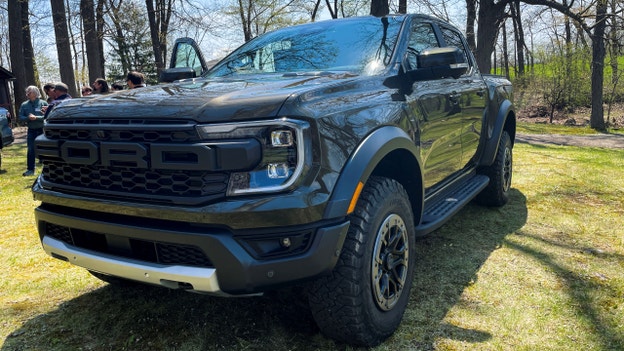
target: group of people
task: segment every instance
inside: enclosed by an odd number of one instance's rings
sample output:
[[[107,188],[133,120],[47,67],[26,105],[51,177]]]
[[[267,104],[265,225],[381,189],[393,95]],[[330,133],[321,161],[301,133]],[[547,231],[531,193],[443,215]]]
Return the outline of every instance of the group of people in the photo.
[[[56,83],[48,83],[44,85],[43,89],[48,98],[43,101],[39,88],[33,85],[29,86],[25,89],[27,100],[21,104],[19,111],[19,121],[24,123],[28,126],[27,135],[27,168],[22,176],[31,176],[35,174],[35,149],[34,144],[37,137],[43,133],[43,129],[44,121],[55,106],[64,100],[73,98],[68,92],[68,86],[64,83],[58,82]],[[93,82],[92,87],[83,87],[81,92],[84,97],[95,93],[104,94],[111,92],[107,81],[103,78],[98,78]],[[128,72],[126,82],[130,89],[145,87],[145,82],[144,75],[138,71]],[[113,84],[112,90],[123,90],[123,86],[119,85],[120,89]]]
[[[94,94],[104,94],[108,93],[112,91],[119,91],[124,89],[123,85],[115,81],[110,88],[107,81],[103,78],[97,78],[90,86],[86,86],[82,87],[81,92],[82,96],[88,96]],[[126,78],[126,82],[129,89],[132,89],[140,87],[145,87],[145,79],[143,74],[136,71],[132,71],[127,74]]]

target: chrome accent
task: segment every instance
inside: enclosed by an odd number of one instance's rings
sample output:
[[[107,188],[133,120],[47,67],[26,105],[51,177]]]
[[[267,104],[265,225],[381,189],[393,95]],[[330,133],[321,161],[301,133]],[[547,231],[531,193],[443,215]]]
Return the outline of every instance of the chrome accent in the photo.
[[[189,284],[193,289],[184,289],[194,292],[223,296],[232,296],[221,291],[217,280],[216,269],[180,266],[168,266],[104,254],[93,254],[91,251],[71,246],[61,241],[45,236],[42,241],[43,247],[46,253],[53,257],[66,259],[70,263],[97,272],[150,284],[163,286],[169,288],[175,287],[181,283],[188,288]]]

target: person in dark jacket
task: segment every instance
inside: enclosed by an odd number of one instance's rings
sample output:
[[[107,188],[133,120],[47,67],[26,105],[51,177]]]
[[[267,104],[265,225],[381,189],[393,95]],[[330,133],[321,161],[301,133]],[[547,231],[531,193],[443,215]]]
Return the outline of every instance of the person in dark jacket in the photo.
[[[66,99],[70,99],[73,97],[68,94],[68,86],[64,83],[58,82],[50,92],[51,95],[54,99],[49,105],[44,108],[45,112],[44,119],[46,118],[54,107]]]
[[[146,86],[145,81],[144,75],[141,73],[136,71],[132,71],[127,74],[126,84],[127,83],[129,88],[132,89],[138,88]]]
[[[34,142],[37,136],[41,135],[43,132],[44,114],[43,110],[47,107],[48,103],[41,99],[41,94],[37,86],[28,86],[25,90],[28,100],[22,103],[19,110],[19,121],[24,123],[28,126],[27,137],[27,170],[23,174],[23,176],[29,176],[34,175],[35,165],[35,157]]]

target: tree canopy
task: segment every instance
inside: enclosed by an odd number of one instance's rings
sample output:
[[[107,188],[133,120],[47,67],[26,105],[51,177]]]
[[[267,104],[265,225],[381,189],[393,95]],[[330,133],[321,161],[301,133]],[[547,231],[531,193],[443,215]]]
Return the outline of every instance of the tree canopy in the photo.
[[[169,45],[176,37],[189,36],[201,45],[208,60],[219,58],[237,46],[267,31],[286,26],[305,22],[370,14],[380,16],[390,13],[416,12],[432,14],[465,29],[469,44],[473,49],[481,71],[521,77],[536,64],[545,63],[544,52],[572,57],[572,51],[589,50],[592,76],[592,101],[596,118],[592,115],[592,128],[604,129],[601,119],[602,98],[604,94],[605,66],[609,68],[607,89],[610,93],[606,100],[622,99],[618,82],[621,75],[617,58],[622,56],[623,16],[624,4],[617,0],[455,0],[351,0],[144,0],[0,0],[0,50],[0,65],[11,70],[16,77],[14,84],[14,96],[16,105],[25,99],[21,92],[25,86],[33,84],[40,86],[50,80],[62,80],[70,86],[70,92],[76,94],[81,85],[88,85],[100,76],[114,82],[120,80],[127,71],[138,70],[146,74],[148,81],[155,83],[159,73],[168,63]],[[571,98],[547,100],[556,105]]]

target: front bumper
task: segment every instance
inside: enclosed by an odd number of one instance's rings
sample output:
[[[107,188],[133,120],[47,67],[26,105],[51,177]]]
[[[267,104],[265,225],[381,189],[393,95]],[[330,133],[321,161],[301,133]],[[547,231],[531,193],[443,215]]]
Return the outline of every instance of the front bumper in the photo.
[[[98,217],[69,214],[52,207],[39,206],[35,211],[38,227],[44,249],[49,255],[92,271],[146,283],[218,295],[239,295],[252,294],[313,278],[330,272],[336,264],[350,222],[343,221],[316,226],[306,226],[305,230],[312,233],[305,250],[277,257],[258,257],[243,244],[238,236],[226,230],[193,226],[188,224],[160,222],[154,220],[102,214]],[[155,249],[153,254],[144,253],[160,246],[168,248],[176,246],[186,249],[191,248],[194,255],[198,252],[203,253],[207,259],[194,266],[164,261],[159,256],[164,255],[161,250]],[[259,237],[283,232],[294,233],[297,228],[263,230]],[[184,256],[177,247],[175,255]],[[65,234],[58,235],[60,227]],[[155,257],[146,261],[143,257]]]

